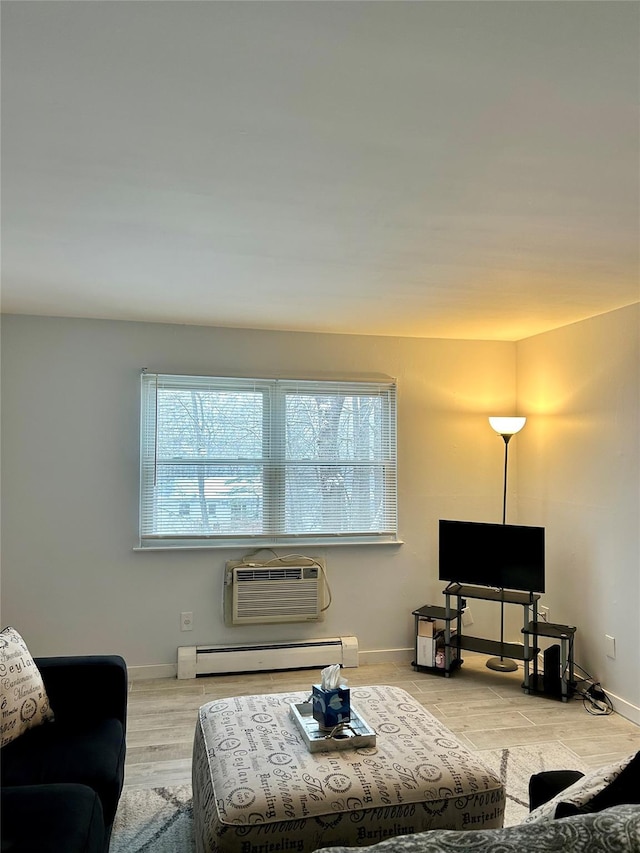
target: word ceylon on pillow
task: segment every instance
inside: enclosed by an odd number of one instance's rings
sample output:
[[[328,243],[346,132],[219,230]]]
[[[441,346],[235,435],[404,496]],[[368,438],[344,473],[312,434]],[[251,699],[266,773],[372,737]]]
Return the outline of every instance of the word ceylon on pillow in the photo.
[[[8,627],[0,632],[0,697],[1,747],[13,741],[26,731],[53,719],[53,715],[41,675],[25,642],[19,633],[13,627]]]

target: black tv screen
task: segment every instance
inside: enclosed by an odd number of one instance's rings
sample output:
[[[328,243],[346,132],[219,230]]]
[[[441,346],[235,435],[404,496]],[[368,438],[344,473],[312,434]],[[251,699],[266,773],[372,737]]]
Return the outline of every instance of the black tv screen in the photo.
[[[439,579],[443,581],[530,592],[545,592],[545,529],[541,527],[447,520],[439,520]]]

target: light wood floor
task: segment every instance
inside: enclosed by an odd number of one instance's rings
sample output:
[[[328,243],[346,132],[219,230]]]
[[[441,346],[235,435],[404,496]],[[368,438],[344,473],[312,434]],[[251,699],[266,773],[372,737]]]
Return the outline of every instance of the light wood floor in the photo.
[[[414,671],[410,664],[374,664],[344,670],[349,685],[394,684],[410,693],[447,726],[470,750],[495,749],[534,743],[562,744],[588,767],[602,766],[640,749],[640,728],[618,715],[594,716],[588,713],[579,697],[564,703],[548,697],[527,695],[521,690],[522,672],[498,673],[485,668],[486,657],[465,653],[464,665],[449,678]],[[187,680],[165,679],[131,682],[129,697],[125,789],[190,784],[192,746],[198,707],[215,699],[232,696],[310,690],[310,685],[319,680],[319,669],[224,675]]]

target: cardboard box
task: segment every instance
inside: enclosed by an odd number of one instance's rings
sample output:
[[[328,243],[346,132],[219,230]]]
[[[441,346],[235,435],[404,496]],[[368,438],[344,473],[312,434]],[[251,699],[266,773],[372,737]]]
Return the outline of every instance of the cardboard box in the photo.
[[[417,658],[416,663],[420,666],[431,667],[435,665],[435,643],[432,637],[417,636]]]
[[[418,633],[416,645],[416,662],[418,666],[433,667],[444,667],[444,659],[442,655],[438,656],[438,653],[444,652],[445,642],[445,631],[441,629],[434,631],[433,636],[422,636]],[[456,634],[456,630],[451,630],[451,642]]]
[[[435,621],[421,618],[418,621],[418,637],[433,637],[434,631]]]
[[[438,632],[444,629],[446,624],[444,620],[441,620],[425,618],[420,617],[417,624],[418,636],[433,637]]]

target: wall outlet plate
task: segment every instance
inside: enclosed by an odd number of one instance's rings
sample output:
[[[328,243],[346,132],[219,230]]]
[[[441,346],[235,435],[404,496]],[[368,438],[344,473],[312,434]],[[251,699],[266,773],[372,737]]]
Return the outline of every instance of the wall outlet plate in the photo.
[[[189,611],[190,612],[181,612],[180,617],[180,631],[189,631],[193,630],[193,612]]]
[[[609,635],[605,635],[605,646],[606,656],[612,659],[616,658],[615,638]]]

